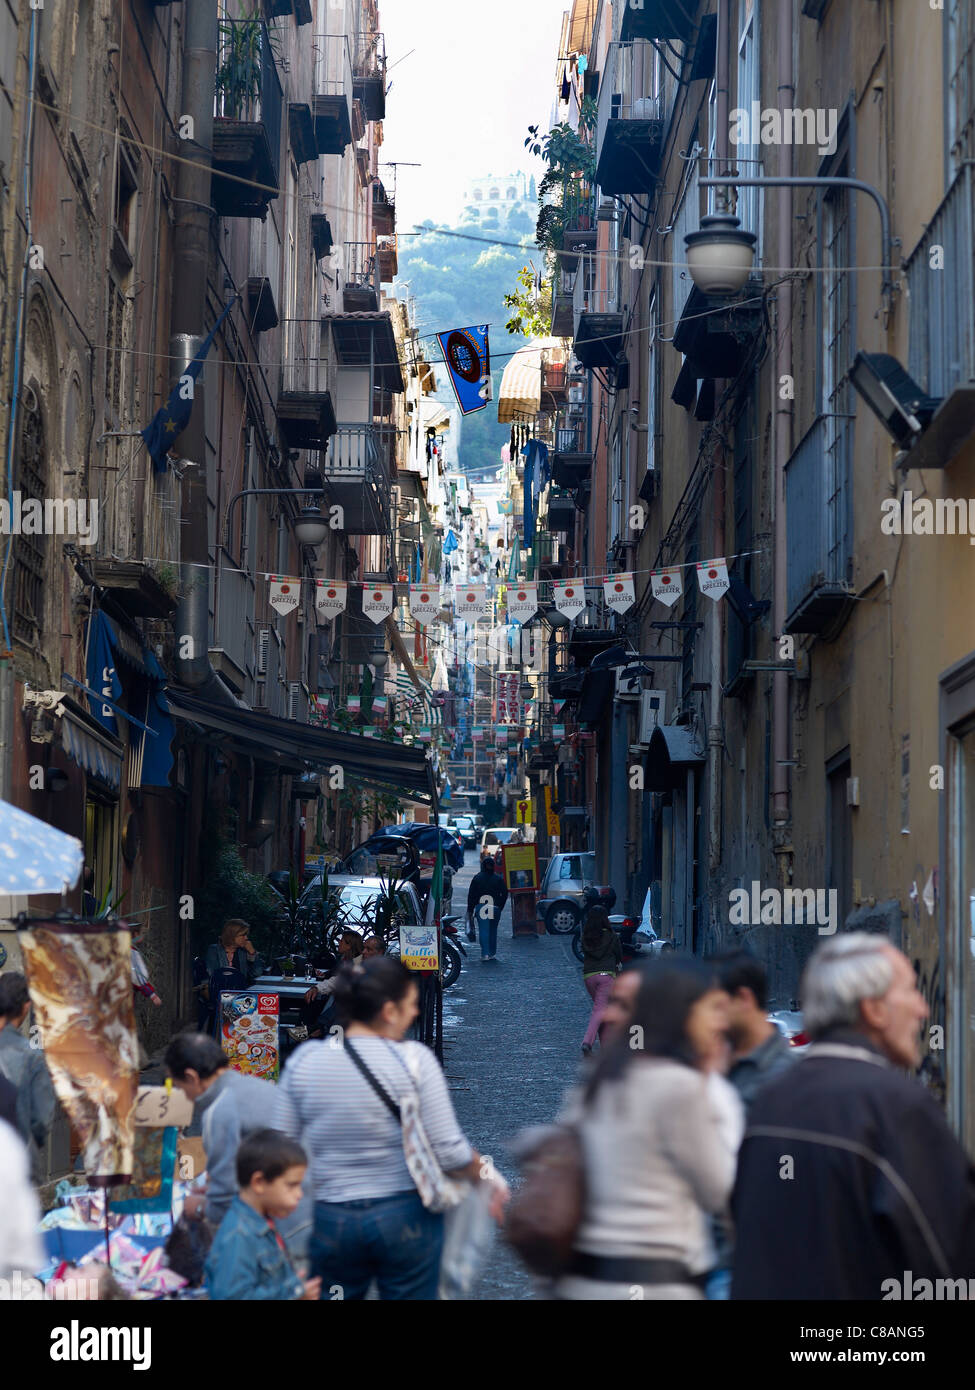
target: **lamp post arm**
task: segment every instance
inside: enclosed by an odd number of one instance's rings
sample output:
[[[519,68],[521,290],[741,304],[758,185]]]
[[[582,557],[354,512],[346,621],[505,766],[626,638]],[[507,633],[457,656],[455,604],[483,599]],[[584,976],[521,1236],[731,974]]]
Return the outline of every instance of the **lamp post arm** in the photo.
[[[231,527],[232,513],[236,504],[246,497],[263,495],[280,497],[289,496],[318,496],[324,498],[325,492],[324,487],[303,487],[284,489],[277,488],[245,489],[233,495],[228,504],[225,528],[224,548],[230,555]]]
[[[758,177],[715,176],[699,179],[700,187],[803,187],[844,188],[863,193],[872,198],[878,210],[881,222],[883,269],[883,289],[886,294],[892,287],[891,274],[893,249],[888,204],[878,189],[863,180],[844,176],[778,176]]]

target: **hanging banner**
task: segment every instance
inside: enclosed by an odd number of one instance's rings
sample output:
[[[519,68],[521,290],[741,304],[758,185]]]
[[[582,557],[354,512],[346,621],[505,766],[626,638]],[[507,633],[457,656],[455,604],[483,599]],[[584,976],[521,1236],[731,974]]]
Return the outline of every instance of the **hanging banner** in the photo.
[[[46,924],[39,922],[18,936],[42,1053],[56,1093],[80,1142],[84,1171],[89,1178],[132,1174],[134,1118],[139,1072],[138,1050],[133,1005],[130,931],[100,924]]]
[[[537,582],[527,582],[522,584],[509,587],[507,594],[507,612],[509,620],[524,623],[534,617],[538,608]]]
[[[486,584],[472,584],[470,585],[458,585],[455,589],[455,617],[468,619],[486,616],[488,608]]]
[[[725,558],[717,558],[704,562],[697,562],[697,574],[700,591],[716,602],[730,587],[727,566]]]
[[[559,742],[565,739],[565,723],[553,723],[552,728],[552,736],[554,741]]]
[[[508,738],[508,730],[509,726],[506,724],[498,724],[496,727],[496,745],[506,745]]]
[[[350,695],[347,700],[347,709],[349,713],[358,715],[361,710],[361,696],[357,694],[355,695]]]
[[[553,582],[553,598],[555,606],[560,612],[569,617],[575,616],[582,612],[585,606],[585,586],[575,581]]]
[[[300,602],[301,591],[300,580],[287,577],[269,576],[270,582],[269,603],[276,611],[284,615],[291,613],[297,608]]]
[[[437,335],[451,382],[461,410],[464,415],[486,408],[491,398],[490,363],[488,325],[459,329]]]
[[[383,584],[378,584],[374,586],[363,586],[362,597],[362,608],[363,616],[367,617],[376,625],[380,624],[392,613],[394,601],[393,585]]]
[[[346,583],[328,580],[316,580],[316,611],[331,619],[346,610],[347,592]]]
[[[374,696],[373,701],[373,714],[386,714],[388,703],[388,698],[385,694]]]
[[[509,497],[499,499],[497,503],[498,511],[500,515],[507,516],[513,514],[513,500]]]
[[[431,743],[432,732],[430,725],[422,725],[419,729],[417,737],[419,742],[424,743]]]
[[[484,737],[484,730],[482,726],[477,726],[472,729],[471,738],[474,742],[482,741]]]
[[[560,832],[559,818],[554,809],[552,798],[552,788],[549,784],[544,789],[544,798],[547,832],[550,837],[557,837]]]
[[[634,580],[632,572],[604,578],[603,584],[605,599],[607,606],[621,613],[627,611],[635,601]]]
[[[681,570],[677,568],[651,572],[651,588],[653,596],[670,608],[682,596],[683,588]]]
[[[441,607],[441,603],[439,587],[432,587],[421,584],[410,584],[409,589],[409,608],[411,615],[418,621],[426,625],[438,617]]]

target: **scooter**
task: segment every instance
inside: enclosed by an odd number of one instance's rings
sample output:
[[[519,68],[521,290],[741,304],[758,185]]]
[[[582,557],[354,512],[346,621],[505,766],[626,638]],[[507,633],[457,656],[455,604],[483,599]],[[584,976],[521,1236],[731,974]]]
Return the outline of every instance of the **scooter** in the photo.
[[[667,950],[673,949],[671,943],[639,930],[641,920],[624,914],[608,913],[609,925],[619,933],[624,966],[632,961],[660,955]],[[611,887],[596,886],[585,888],[584,895],[587,908],[596,904],[609,908],[615,905],[616,893]],[[582,945],[582,923],[572,934],[572,952],[580,962],[584,962],[584,951]]]
[[[467,953],[456,924],[459,919],[456,915],[446,915],[441,918],[443,957],[441,964],[441,980],[443,988],[448,988],[454,984],[461,973],[462,963],[461,956],[467,957]]]

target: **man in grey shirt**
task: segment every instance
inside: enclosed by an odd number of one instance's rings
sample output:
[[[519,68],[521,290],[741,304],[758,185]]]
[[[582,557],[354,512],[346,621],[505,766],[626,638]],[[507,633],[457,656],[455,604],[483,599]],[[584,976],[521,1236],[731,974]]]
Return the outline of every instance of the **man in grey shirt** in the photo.
[[[728,1034],[732,1047],[732,1057],[727,1079],[737,1090],[747,1112],[756,1094],[772,1078],[794,1063],[796,1056],[777,1027],[767,1016],[767,974],[761,963],[749,952],[740,950],[713,957],[721,986],[731,998]]]
[[[25,977],[21,972],[8,971],[0,976],[0,1072],[16,1089],[16,1109],[17,1127],[30,1151],[32,1173],[35,1181],[42,1179],[41,1159],[54,1118],[56,1103],[54,1090],[42,1050],[30,1042],[19,1030],[30,1012],[30,998]]]

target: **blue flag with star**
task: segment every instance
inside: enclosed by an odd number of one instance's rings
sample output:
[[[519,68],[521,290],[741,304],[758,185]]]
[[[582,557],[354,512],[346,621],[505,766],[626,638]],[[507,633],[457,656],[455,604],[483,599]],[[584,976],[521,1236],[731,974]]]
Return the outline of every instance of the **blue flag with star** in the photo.
[[[174,385],[167,401],[159,410],[141,436],[152,459],[155,473],[165,472],[168,465],[168,450],[188,424],[192,411],[194,399],[192,389],[187,392],[187,377],[195,383],[221,324],[236,300],[236,295],[224,308],[194,357]]]

